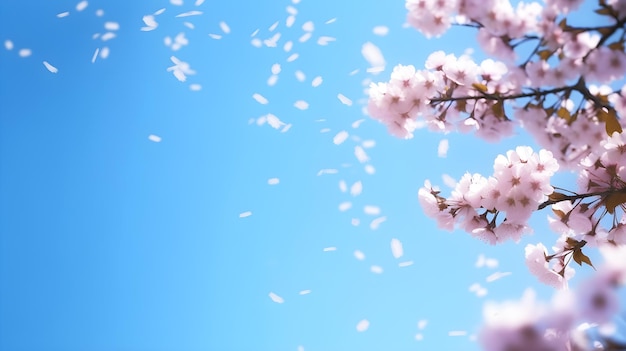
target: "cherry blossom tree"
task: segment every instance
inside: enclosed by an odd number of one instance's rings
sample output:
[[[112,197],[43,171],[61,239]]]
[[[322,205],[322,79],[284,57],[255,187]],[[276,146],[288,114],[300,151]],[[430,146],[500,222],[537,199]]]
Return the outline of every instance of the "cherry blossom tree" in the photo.
[[[570,23],[572,13],[581,5],[582,0],[551,0],[513,5],[507,0],[406,0],[407,22],[428,37],[440,37],[452,26],[463,26],[476,31],[478,44],[491,58],[476,63],[469,55],[457,56],[440,51],[430,54],[422,70],[410,65],[396,65],[388,82],[372,83],[369,89],[368,111],[371,117],[383,123],[393,136],[410,139],[420,123],[437,132],[473,132],[477,137],[494,142],[511,135],[518,126],[531,134],[541,150],[522,145],[495,158],[492,175],[465,174],[448,196],[427,180],[419,191],[418,198],[426,214],[436,220],[440,228],[450,230],[458,228],[492,245],[510,240],[517,241],[531,230],[528,221],[534,212],[552,209],[548,226],[560,236],[550,251],[543,242],[525,246],[527,268],[539,281],[558,289],[552,303],[541,304],[529,290],[520,301],[485,306],[484,325],[478,339],[488,351],[535,350],[626,350],[626,342],[615,333],[594,334],[589,327],[597,325],[607,331],[619,314],[618,288],[626,283],[626,156],[626,136],[622,133],[623,117],[626,113],[626,52],[626,0],[599,0],[594,13],[602,18],[602,26],[586,26]],[[567,189],[551,183],[552,176],[561,170],[578,173],[577,189]],[[570,289],[567,282],[575,273],[572,261],[596,270],[591,278]],[[596,268],[584,251],[598,249],[606,261]]]

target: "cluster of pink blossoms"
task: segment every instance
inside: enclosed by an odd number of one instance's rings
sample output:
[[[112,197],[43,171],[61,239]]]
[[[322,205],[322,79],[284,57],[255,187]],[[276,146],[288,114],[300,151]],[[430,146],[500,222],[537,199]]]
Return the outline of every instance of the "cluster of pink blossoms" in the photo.
[[[448,132],[454,129],[464,132],[475,131],[477,136],[490,141],[497,141],[511,134],[517,121],[531,133],[542,147],[551,150],[564,168],[576,168],[579,162],[596,148],[605,135],[622,129],[613,125],[626,108],[626,95],[623,89],[613,90],[607,85],[597,88],[586,83],[613,84],[626,75],[626,57],[623,38],[626,33],[626,5],[620,0],[601,2],[601,15],[606,17],[606,25],[593,27],[576,27],[567,23],[562,15],[569,13],[579,7],[581,0],[547,0],[542,6],[538,3],[518,3],[516,8],[507,0],[406,0],[407,22],[428,36],[441,36],[454,22],[476,27],[478,42],[486,52],[504,61],[500,62],[489,59],[477,64],[467,56],[457,57],[440,52],[433,53],[426,62],[424,70],[417,70],[412,66],[399,65],[394,69],[389,82],[370,84],[368,111],[371,117],[385,124],[393,135],[403,138],[410,138],[421,117],[432,130]],[[535,43],[534,54],[523,62],[516,62],[515,50],[520,44],[531,45]],[[510,119],[508,105],[515,109],[514,120]],[[601,113],[610,113],[610,118],[598,118]]]
[[[558,164],[549,151],[543,150],[536,153],[529,147],[517,147],[516,150],[507,152],[507,156],[499,155],[494,162],[494,173],[488,179],[479,174],[465,174],[457,184],[449,198],[442,197],[438,189],[432,187],[428,181],[419,191],[419,200],[426,214],[437,220],[439,226],[445,229],[452,230],[458,226],[472,235],[491,244],[499,243],[510,239],[518,241],[523,233],[529,231],[527,221],[535,210],[553,191],[550,181],[551,176],[558,170]]]
[[[562,240],[570,238],[594,247],[606,244],[619,245],[626,245],[626,219],[623,215],[625,210],[626,192],[626,135],[615,132],[612,137],[600,143],[601,147],[581,161],[583,167],[578,179],[578,195],[570,195],[571,201],[561,201],[552,205],[553,212],[556,217],[549,217],[550,226],[554,231],[562,236]],[[613,217],[603,221],[606,216]]]
[[[530,229],[526,223],[534,211],[551,206],[550,228],[560,235],[550,250],[542,243],[525,246],[526,263],[531,273],[544,283],[561,289],[550,306],[538,304],[528,295],[522,302],[488,306],[485,312],[485,324],[479,338],[486,351],[528,350],[577,351],[596,349],[626,349],[625,343],[614,344],[610,333],[593,342],[585,328],[596,323],[602,328],[609,326],[620,309],[616,288],[626,283],[626,138],[622,131],[622,119],[626,114],[626,88],[623,81],[626,74],[626,0],[599,0],[594,15],[601,19],[592,25],[574,26],[566,16],[582,4],[584,0],[550,0],[512,5],[509,0],[406,0],[407,22],[428,37],[440,36],[456,23],[477,29],[477,40],[484,52],[502,61],[486,60],[479,64],[466,55],[458,57],[440,52],[430,54],[423,70],[401,65],[395,67],[389,82],[370,84],[368,111],[371,117],[385,124],[393,136],[411,139],[420,117],[430,129],[446,133],[451,131],[472,132],[490,142],[510,135],[517,124],[529,132],[543,149],[537,154],[528,147],[521,147],[495,159],[493,175],[465,174],[447,198],[427,181],[419,191],[419,200],[426,214],[435,219],[440,227],[449,230],[460,228],[492,245],[510,239],[516,241]],[[569,262],[592,266],[591,260],[581,251],[585,247],[599,248],[607,263],[574,291],[564,289],[575,272]],[[550,178],[560,167],[578,172],[578,189],[572,191],[551,187]],[[520,61],[516,51],[524,46],[531,54]]]
[[[494,94],[514,93],[521,91],[520,76],[518,70],[510,72],[504,64],[490,59],[483,61],[479,66],[467,56],[458,57],[438,51],[431,54],[425,64],[426,70],[417,70],[411,65],[407,66],[399,65],[394,68],[389,83],[371,83],[369,91],[368,111],[371,117],[385,124],[392,135],[402,138],[411,138],[417,126],[417,118],[422,117],[431,130],[448,132],[456,128],[463,132],[475,131],[478,136],[488,140],[495,141],[512,134],[514,125],[505,115],[503,102],[494,97]],[[480,83],[481,91],[475,88],[476,83]]]
[[[548,217],[551,229],[560,235],[551,255],[542,244],[526,246],[526,262],[530,270],[540,281],[558,288],[565,286],[567,280],[573,276],[573,269],[564,266],[569,258],[590,264],[580,250],[586,245],[591,247],[626,246],[626,220],[624,216],[626,197],[626,136],[615,132],[612,137],[601,143],[600,152],[594,152],[580,162],[584,167],[580,173],[578,181],[578,193],[572,195],[558,194],[552,208],[554,215]]]
[[[485,351],[528,350],[572,351],[602,350],[600,341],[590,339],[586,330],[595,325],[602,330],[615,330],[615,321],[619,313],[619,302],[617,290],[626,283],[626,246],[609,246],[601,248],[605,261],[594,276],[583,282],[574,290],[560,290],[548,305],[536,301],[533,291],[529,290],[520,301],[487,304],[484,309],[484,324],[479,335],[479,340]]]

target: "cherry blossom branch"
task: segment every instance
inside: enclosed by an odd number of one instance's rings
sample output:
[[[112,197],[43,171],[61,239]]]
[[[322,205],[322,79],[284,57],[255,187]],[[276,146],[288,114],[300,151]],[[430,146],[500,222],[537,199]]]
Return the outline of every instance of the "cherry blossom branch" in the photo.
[[[571,85],[573,86],[568,86],[555,88],[547,90],[539,90],[526,93],[514,94],[515,95],[502,96],[481,92],[482,96],[472,96],[450,97],[446,97],[436,98],[430,99],[431,103],[435,103],[453,101],[482,100],[481,99],[496,101],[509,100],[547,95],[566,91],[577,90],[575,85]]]
[[[548,206],[553,205],[559,203],[563,201],[573,201],[590,197],[597,196],[605,197],[614,194],[622,193],[626,193],[626,188],[621,188],[623,189],[618,189],[596,192],[581,194],[570,195],[558,194],[557,198],[547,200],[542,203],[538,206],[538,210],[541,210]]]

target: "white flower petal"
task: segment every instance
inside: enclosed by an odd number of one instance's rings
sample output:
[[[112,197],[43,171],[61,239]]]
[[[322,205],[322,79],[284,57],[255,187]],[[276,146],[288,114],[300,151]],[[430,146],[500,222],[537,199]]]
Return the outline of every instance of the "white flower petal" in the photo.
[[[53,73],[57,73],[58,71],[58,69],[46,61],[43,61],[43,64],[49,72]]]
[[[284,303],[284,299],[278,295],[273,292],[270,292],[269,295],[270,298],[273,302],[281,304]]]
[[[401,242],[398,239],[394,238],[391,241],[391,247],[392,255],[397,259],[403,256],[403,246]]]

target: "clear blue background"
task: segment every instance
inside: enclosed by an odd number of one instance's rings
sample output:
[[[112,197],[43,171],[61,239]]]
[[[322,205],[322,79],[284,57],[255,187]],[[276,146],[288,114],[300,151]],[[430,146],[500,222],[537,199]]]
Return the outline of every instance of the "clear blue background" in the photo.
[[[551,289],[538,285],[523,263],[525,243],[542,241],[549,245],[557,238],[545,225],[546,210],[535,217],[536,233],[520,242],[491,247],[462,233],[442,233],[420,209],[416,193],[427,178],[440,185],[443,172],[457,179],[466,171],[490,174],[494,157],[519,144],[531,144],[524,133],[493,146],[471,136],[434,134],[420,129],[413,140],[397,140],[361,112],[365,100],[363,80],[386,81],[397,63],[421,65],[430,52],[441,49],[458,55],[475,44],[472,29],[454,29],[444,39],[428,41],[413,29],[402,28],[406,13],[403,1],[303,1],[295,6],[287,1],[207,1],[198,8],[189,0],[181,7],[164,2],[91,1],[83,12],[75,12],[76,1],[3,1],[0,5],[0,40],[12,40],[16,48],[0,51],[0,350],[277,350],[387,350],[478,350],[471,336],[479,330],[483,301],[519,298],[526,287],[533,286],[547,299]],[[372,77],[360,49],[367,40],[380,47],[387,61],[387,71]],[[354,156],[355,137],[377,140],[376,148],[366,150],[377,173],[369,176]],[[173,54],[198,72],[183,84],[166,70]],[[276,20],[282,36],[276,48],[253,47],[250,35],[257,29],[260,40],[274,35],[267,30]],[[285,133],[249,122],[269,112],[294,126]],[[365,205],[378,205],[387,219],[375,232],[368,227],[373,217],[362,213]],[[184,32],[191,43],[175,53],[164,45],[162,38]],[[104,21],[119,22],[117,37],[105,43],[91,38],[94,33],[104,33]],[[164,7],[157,30],[142,33],[142,17]],[[338,181],[363,182],[364,191],[358,198],[339,191]],[[475,268],[479,253],[500,260],[498,269]],[[388,245],[392,237],[404,243],[405,257],[395,260]],[[305,21],[315,22],[313,37],[306,43],[298,42]],[[277,85],[266,84],[272,63],[283,65]],[[451,140],[447,158],[437,158],[437,146],[442,137]],[[90,62],[95,48],[110,46],[110,57]],[[284,26],[289,4],[299,11],[292,28]],[[490,291],[481,299],[467,289],[476,281]],[[331,138],[343,129],[352,137],[341,145],[334,145]],[[513,274],[489,284],[484,279],[496,270]],[[555,184],[573,187],[573,175],[555,177]],[[385,24],[391,31],[384,37],[373,35],[372,27]],[[326,47],[315,44],[320,34],[338,38]],[[368,331],[359,334],[354,327],[362,318],[371,321]],[[201,9],[202,16],[175,19],[176,14]],[[356,102],[349,108],[336,98],[339,92]],[[310,108],[302,112],[292,105],[298,100],[308,101]],[[41,64],[45,59],[60,70],[53,75]],[[338,204],[352,200],[353,209],[340,213]],[[262,106],[251,97],[257,92],[270,101]],[[278,305],[267,296],[273,291],[286,301]],[[19,58],[19,48],[32,48],[31,57]],[[295,80],[296,69],[308,75],[305,83]],[[225,21],[233,32],[222,34],[218,22]],[[288,39],[295,42],[291,54],[281,47]],[[311,79],[319,74],[325,81],[313,89]],[[365,262],[354,259],[355,249],[365,252]],[[339,169],[337,174],[316,175],[325,168]],[[384,274],[370,273],[370,265],[382,266]],[[453,330],[466,330],[467,336],[447,336]],[[285,59],[296,51],[301,57],[289,64]],[[159,144],[148,140],[150,133],[163,137]],[[398,268],[402,260],[414,260],[414,266]],[[352,121],[367,119],[357,130],[351,127]],[[190,91],[191,83],[202,84],[202,91]],[[429,320],[424,330],[418,330],[418,320]],[[278,186],[266,184],[273,177],[281,178]],[[208,37],[209,33],[224,35],[220,41]],[[55,16],[66,10],[72,12],[64,19]],[[244,211],[253,211],[249,218],[238,218]],[[352,226],[351,218],[360,218],[360,226]],[[183,21],[195,23],[195,30],[184,26]],[[104,17],[94,16],[97,9],[104,9]],[[332,245],[337,251],[323,252]]]

